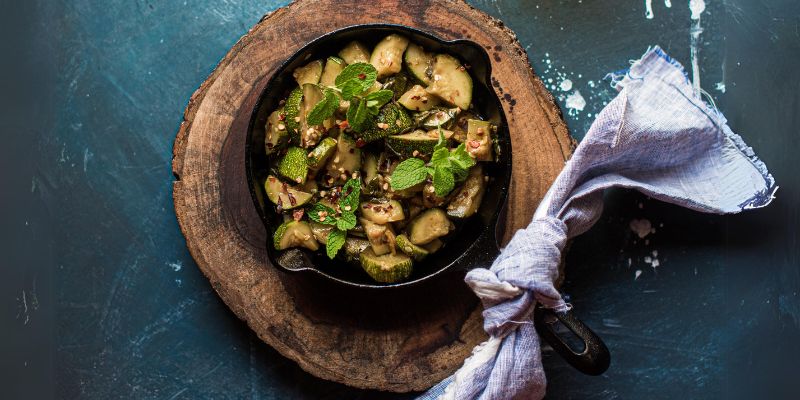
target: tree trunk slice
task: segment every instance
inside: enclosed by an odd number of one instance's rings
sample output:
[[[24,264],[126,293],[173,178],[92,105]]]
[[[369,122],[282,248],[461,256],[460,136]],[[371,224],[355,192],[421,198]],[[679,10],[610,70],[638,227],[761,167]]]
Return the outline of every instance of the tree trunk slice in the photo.
[[[173,195],[177,217],[192,257],[228,306],[255,331],[261,339],[314,375],[356,387],[400,392],[424,390],[457,370],[476,344],[486,339],[478,302],[463,282],[463,275],[444,276],[413,296],[406,293],[385,294],[344,293],[313,280],[300,284],[268,264],[266,253],[267,237],[248,192],[244,166],[244,143],[251,110],[273,71],[288,57],[309,41],[332,30],[359,23],[393,23],[407,25],[447,39],[468,38],[486,47],[492,58],[494,88],[503,101],[514,148],[512,180],[505,220],[504,242],[518,229],[526,226],[540,200],[575,148],[554,99],[531,69],[527,56],[513,33],[500,22],[460,1],[391,0],[379,4],[348,0],[300,1],[268,14],[235,44],[209,77],[191,97],[175,141],[173,159]]]

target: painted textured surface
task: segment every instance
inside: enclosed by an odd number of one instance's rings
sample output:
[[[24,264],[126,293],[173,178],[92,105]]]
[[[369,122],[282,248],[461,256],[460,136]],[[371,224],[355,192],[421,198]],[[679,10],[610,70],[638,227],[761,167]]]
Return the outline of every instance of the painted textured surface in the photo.
[[[49,393],[42,381],[53,378],[58,398],[374,398],[382,396],[315,379],[262,343],[216,297],[187,252],[172,210],[170,161],[172,141],[188,98],[237,39],[266,13],[285,2],[137,1],[69,1],[30,5],[26,12],[36,29],[34,44],[44,55],[47,85],[41,96],[50,108],[10,150],[29,155],[11,183],[26,207],[4,219],[16,230],[15,241],[3,244],[15,277],[3,282],[3,335],[23,343],[1,360],[5,377],[15,378],[10,394]],[[769,2],[733,0],[708,2],[702,18],[698,63],[702,84],[728,118],[732,127],[754,147],[781,185],[777,200],[767,209],[732,217],[705,216],[659,203],[630,192],[609,192],[602,222],[574,243],[568,256],[566,290],[581,317],[604,337],[613,354],[612,368],[602,377],[583,377],[546,350],[550,398],[679,398],[781,397],[796,370],[793,361],[800,357],[800,279],[796,225],[800,180],[793,170],[800,104],[796,63],[800,58],[800,6],[789,0]],[[601,80],[606,72],[624,67],[626,60],[638,58],[650,44],[659,44],[686,66],[690,64],[690,11],[686,2],[652,2],[653,19],[646,18],[646,0],[612,6],[602,1],[514,1],[475,1],[473,5],[501,19],[517,33],[536,70],[559,100],[573,135],[580,138],[613,91]],[[651,221],[656,232],[641,239],[628,227],[632,218]],[[578,108],[576,90],[587,104]],[[39,387],[21,387],[31,378]]]

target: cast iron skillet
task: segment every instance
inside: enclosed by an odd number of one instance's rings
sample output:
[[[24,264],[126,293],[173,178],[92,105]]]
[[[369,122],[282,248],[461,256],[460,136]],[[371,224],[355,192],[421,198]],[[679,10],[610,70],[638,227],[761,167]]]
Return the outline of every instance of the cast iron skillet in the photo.
[[[473,100],[477,113],[498,127],[497,136],[499,149],[497,163],[483,163],[490,179],[481,205],[476,215],[460,224],[441,250],[427,258],[412,274],[407,281],[394,284],[378,284],[365,273],[341,260],[330,260],[321,252],[311,252],[304,249],[276,251],[269,241],[266,247],[270,263],[283,271],[293,274],[317,274],[326,280],[355,289],[380,290],[400,290],[429,280],[447,270],[468,270],[477,266],[489,265],[499,253],[497,240],[498,220],[505,203],[511,176],[511,142],[504,114],[500,102],[490,84],[491,68],[489,56],[481,46],[468,40],[444,41],[428,33],[404,26],[385,24],[368,24],[347,27],[318,37],[287,59],[274,73],[257,101],[249,124],[245,152],[247,178],[252,198],[270,238],[282,220],[266,197],[263,184],[267,174],[268,159],[263,147],[266,121],[269,114],[296,84],[291,72],[312,59],[322,59],[335,54],[345,44],[352,40],[358,40],[371,46],[389,33],[400,33],[429,51],[452,54],[469,65],[473,81]],[[610,358],[607,348],[597,336],[571,313],[557,314],[539,307],[534,314],[537,329],[545,340],[571,364],[584,373],[596,375],[606,371]],[[583,342],[584,349],[575,351],[555,332],[558,320]]]

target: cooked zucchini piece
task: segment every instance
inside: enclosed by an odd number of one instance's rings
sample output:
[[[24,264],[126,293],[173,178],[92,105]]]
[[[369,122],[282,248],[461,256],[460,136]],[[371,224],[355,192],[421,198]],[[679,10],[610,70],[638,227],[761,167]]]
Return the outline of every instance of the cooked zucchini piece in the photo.
[[[314,126],[309,125],[306,120],[307,116],[315,106],[318,103],[324,98],[324,94],[319,86],[306,83],[303,87],[303,99],[301,103],[300,112],[299,143],[301,147],[307,148],[316,145],[328,129],[333,126],[333,117],[324,120],[322,125]]]
[[[413,262],[410,257],[402,253],[380,255],[376,255],[372,248],[368,248],[360,254],[361,267],[375,280],[384,283],[395,283],[406,279],[411,275]]]
[[[466,149],[477,161],[492,161],[492,142],[491,137],[492,125],[487,121],[483,121],[474,119],[470,119],[468,122]]]
[[[286,127],[289,131],[291,139],[296,145],[300,143],[300,109],[303,98],[303,92],[302,87],[294,88],[286,100],[284,107]]]
[[[369,195],[376,195],[382,191],[382,181],[381,177],[378,173],[378,158],[372,153],[366,153],[363,158],[362,167],[363,174],[362,172],[363,181],[362,192]]]
[[[430,183],[427,183],[422,191],[423,197],[423,204],[425,208],[432,208],[441,206],[447,203],[452,197],[455,192],[456,191],[452,191],[444,196],[440,196],[436,195],[434,186]]]
[[[344,258],[347,262],[359,262],[360,258],[360,254],[366,250],[370,245],[369,241],[365,239],[352,237],[348,236],[343,247],[344,251],[338,254],[343,254]]]
[[[461,188],[453,198],[447,208],[447,213],[450,217],[463,219],[470,217],[475,214],[480,206],[485,191],[486,183],[486,177],[483,172],[482,166],[479,163],[470,169],[469,174]]]
[[[433,54],[425,52],[421,46],[420,46],[413,43],[409,44],[404,56],[404,62],[406,67],[412,76],[427,86],[431,84],[432,67],[434,58]]]
[[[391,222],[399,221],[405,219],[403,208],[401,203],[395,200],[390,200],[378,199],[361,203],[360,208],[362,215],[368,220],[378,224],[384,224]]]
[[[308,223],[301,221],[290,220],[280,225],[276,230],[273,237],[273,244],[276,250],[283,250],[294,247],[304,247],[313,251],[318,250],[319,246],[315,239]]]
[[[396,236],[396,247],[409,256],[415,261],[421,261],[431,253],[428,250],[421,246],[416,245],[410,242],[409,238],[404,234]]]
[[[287,127],[283,120],[285,120],[284,108],[282,107],[269,114],[265,128],[265,148],[266,154],[271,154],[283,148],[288,141],[289,137]]]
[[[301,67],[297,68],[293,71],[293,76],[299,85],[302,86],[305,84],[312,84],[316,85],[320,80],[322,74],[323,64],[321,60],[315,60]]]
[[[332,160],[328,163],[327,172],[329,180],[327,184],[342,183],[351,177],[352,173],[360,170],[361,166],[361,150],[356,146],[356,142],[349,136],[343,132],[340,132],[337,142],[336,151]]]
[[[335,227],[332,225],[323,224],[313,221],[309,223],[312,233],[314,237],[319,243],[323,244],[327,244],[327,238],[330,233]]]
[[[389,136],[386,138],[385,143],[388,149],[397,154],[404,157],[416,157],[420,155],[431,155],[439,139],[437,130],[431,130],[430,133],[422,130],[416,130],[406,134]],[[448,131],[451,135],[453,133]]]
[[[424,211],[418,216],[410,222],[407,228],[408,236],[411,242],[418,245],[426,244],[449,233],[451,224],[443,210],[437,208],[433,208]]]
[[[411,187],[402,190],[396,191],[390,188],[386,195],[389,199],[408,199],[412,198],[424,188],[425,182],[420,182],[420,183]]]
[[[331,137],[326,137],[311,151],[307,157],[307,162],[311,174],[315,175],[317,171],[323,168],[332,155],[335,153],[336,149],[337,141]]]
[[[394,34],[390,34],[378,43],[373,50],[369,62],[377,69],[377,78],[380,79],[400,72],[402,68],[402,57],[409,43],[408,39],[400,35]]]
[[[377,224],[365,218],[360,218],[359,221],[364,228],[365,235],[369,241],[372,248],[376,255],[382,255],[391,252],[394,245],[394,235],[390,226],[383,224]]]
[[[399,103],[409,110],[416,111],[428,111],[439,104],[438,98],[427,93],[423,87],[419,85],[415,85],[398,98],[398,103]]]
[[[264,185],[267,196],[271,202],[277,205],[283,210],[287,210],[305,205],[312,197],[312,195],[306,191],[300,190],[281,181],[277,177],[270,175],[265,181]]]
[[[284,156],[280,161],[278,165],[278,173],[283,177],[293,182],[300,184],[305,184],[308,172],[307,157],[305,150],[298,147],[290,147]]]
[[[436,108],[431,110],[428,116],[422,121],[421,126],[429,128],[437,128],[441,126],[443,128],[448,128],[452,125],[460,111],[460,108],[452,108],[448,109],[444,108]]]
[[[437,96],[449,104],[456,106],[464,110],[469,108],[472,98],[473,83],[469,74],[457,59],[449,55],[443,54],[438,54],[434,59],[431,83],[426,89],[429,93]]]
[[[407,90],[408,86],[408,82],[409,78],[403,73],[401,72],[386,79],[382,85],[380,89],[388,90],[392,90],[394,98],[398,98]]]
[[[325,86],[335,86],[335,80],[337,76],[341,73],[345,66],[345,62],[341,58],[332,56],[327,59],[320,79],[318,84]]]
[[[347,64],[364,63],[369,63],[370,53],[367,47],[358,41],[352,41],[343,48],[338,54]]]
[[[307,179],[305,183],[299,187],[304,192],[313,194],[317,192],[318,190],[318,185],[315,179]]]
[[[387,136],[400,134],[412,128],[413,123],[407,112],[401,107],[394,103],[389,103],[382,107],[371,126],[361,134],[360,138],[366,142],[370,142],[381,139]]]
[[[451,126],[452,131],[454,132],[453,139],[461,143],[466,142],[467,138],[468,120],[473,119],[479,119],[475,114],[469,111],[463,111],[456,118]]]

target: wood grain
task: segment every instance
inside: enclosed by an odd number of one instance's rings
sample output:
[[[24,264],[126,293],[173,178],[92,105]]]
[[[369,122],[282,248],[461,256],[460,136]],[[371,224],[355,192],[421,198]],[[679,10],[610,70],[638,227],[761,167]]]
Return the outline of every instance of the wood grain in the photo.
[[[353,0],[297,1],[268,15],[239,40],[190,99],[173,148],[173,194],[176,214],[191,254],[216,291],[237,316],[246,321],[262,340],[315,376],[359,387],[401,392],[426,389],[458,368],[476,344],[485,339],[478,303],[457,275],[451,274],[412,292],[343,292],[315,280],[297,281],[268,265],[265,250],[267,236],[249,196],[244,169],[244,141],[250,113],[270,75],[284,59],[321,34],[356,23],[397,23],[425,30],[446,39],[468,38],[484,46],[492,57],[493,85],[503,102],[515,151],[504,241],[529,221],[537,204],[575,147],[553,98],[532,71],[526,55],[512,31],[498,21],[460,1],[382,1],[380,7]]]

